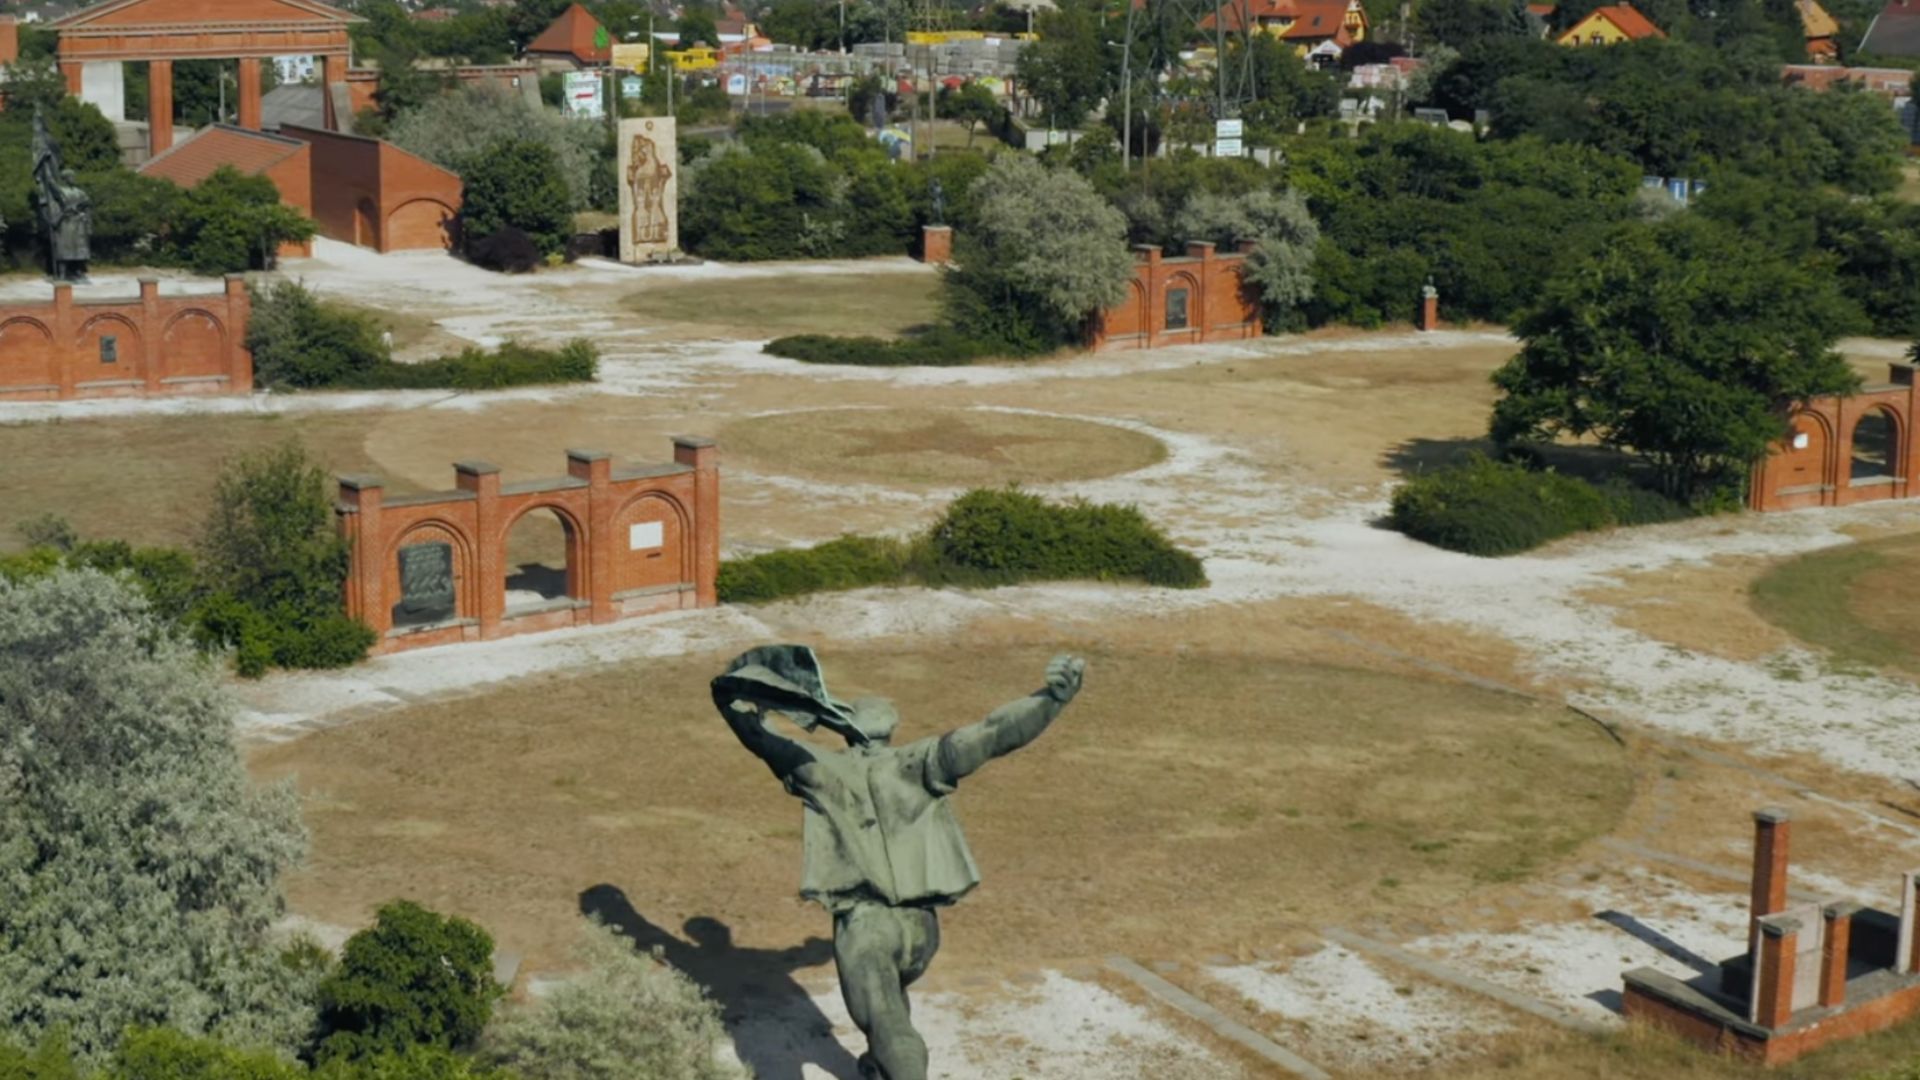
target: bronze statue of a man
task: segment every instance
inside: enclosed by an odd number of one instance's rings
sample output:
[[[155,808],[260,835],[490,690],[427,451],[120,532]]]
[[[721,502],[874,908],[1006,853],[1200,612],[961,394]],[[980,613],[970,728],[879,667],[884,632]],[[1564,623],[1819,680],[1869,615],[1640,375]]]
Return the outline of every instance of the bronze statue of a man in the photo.
[[[86,281],[90,256],[91,204],[89,196],[78,186],[74,171],[62,167],[59,149],[47,128],[43,113],[36,107],[33,132],[32,173],[35,184],[35,202],[48,243],[51,276],[57,281]]]
[[[805,807],[802,897],[819,902],[834,915],[834,959],[849,1016],[868,1038],[869,1049],[859,1060],[865,1080],[926,1080],[927,1046],[911,1024],[907,988],[926,970],[939,946],[938,908],[955,902],[979,882],[978,871],[947,799],[962,778],[1038,737],[1080,690],[1085,664],[1079,657],[1057,656],[1047,667],[1044,687],[966,726],[896,748],[889,743],[899,719],[890,701],[867,697],[845,705],[828,696],[816,657],[805,645],[759,647],[737,657],[711,685],[715,704],[741,742],[764,761]],[[769,712],[782,713],[807,730],[823,725],[846,740],[846,750],[828,750],[776,733],[771,727]]]

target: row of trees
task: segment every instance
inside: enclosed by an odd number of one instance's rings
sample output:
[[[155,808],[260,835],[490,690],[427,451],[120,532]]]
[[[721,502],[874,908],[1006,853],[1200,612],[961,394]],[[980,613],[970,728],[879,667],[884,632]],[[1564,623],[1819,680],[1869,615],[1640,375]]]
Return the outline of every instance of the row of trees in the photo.
[[[492,938],[473,923],[398,901],[382,908],[374,925],[350,938],[337,961],[316,945],[274,930],[285,908],[278,879],[302,859],[307,844],[292,789],[249,784],[233,740],[233,705],[213,668],[130,580],[93,570],[65,569],[20,582],[0,578],[0,943],[0,1074],[48,1080],[158,1080],[165,1077],[266,1080],[620,1080],[636,1074],[681,1080],[727,1080],[738,1073],[715,1058],[722,1034],[716,1009],[697,987],[602,927],[589,931],[582,958],[588,972],[530,1005],[495,1012],[503,990],[492,978]]]

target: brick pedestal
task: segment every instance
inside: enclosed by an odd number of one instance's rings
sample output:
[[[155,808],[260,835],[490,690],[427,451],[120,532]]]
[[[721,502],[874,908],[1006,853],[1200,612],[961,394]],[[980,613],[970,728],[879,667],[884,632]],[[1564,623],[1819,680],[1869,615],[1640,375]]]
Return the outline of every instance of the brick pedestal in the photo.
[[[1439,325],[1437,293],[1430,291],[1423,291],[1417,317],[1417,328],[1422,331],[1431,331],[1437,329]]]
[[[924,225],[922,229],[921,262],[933,265],[946,265],[952,261],[952,230],[950,226],[942,225]]]

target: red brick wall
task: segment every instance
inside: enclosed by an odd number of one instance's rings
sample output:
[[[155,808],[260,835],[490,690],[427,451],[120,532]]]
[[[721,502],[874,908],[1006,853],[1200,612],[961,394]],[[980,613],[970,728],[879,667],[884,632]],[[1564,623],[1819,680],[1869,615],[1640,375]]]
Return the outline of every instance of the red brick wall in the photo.
[[[1212,243],[1188,243],[1186,257],[1165,258],[1157,246],[1136,247],[1136,269],[1127,301],[1094,317],[1089,334],[1089,346],[1094,349],[1144,348],[1259,337],[1262,331],[1259,304],[1241,280],[1248,244],[1239,253],[1217,254]],[[1186,327],[1169,327],[1169,296],[1177,290],[1186,290]]]
[[[566,626],[609,622],[638,614],[715,605],[720,528],[717,450],[709,439],[676,437],[674,463],[616,469],[606,453],[568,451],[568,478],[543,484],[502,485],[497,468],[481,463],[456,465],[456,491],[387,499],[377,479],[342,477],[337,512],[341,532],[353,547],[347,588],[347,610],[381,635],[374,652],[493,638]],[[517,615],[506,611],[507,541],[514,524],[539,509],[559,516],[567,533],[567,600]],[[398,552],[403,546],[435,540],[451,545],[455,594],[454,618],[426,626],[395,629],[392,609],[402,599]]]
[[[313,212],[311,161],[311,144],[266,171],[265,175],[275,184],[283,203],[299,210],[311,219]],[[283,244],[279,254],[283,257],[303,257],[311,255],[311,241]]]
[[[1815,399],[1790,414],[1791,434],[1755,466],[1750,482],[1749,505],[1753,510],[1772,511],[1817,506],[1832,506],[1908,496],[1915,454],[1920,448],[1912,420],[1920,411],[1912,365],[1892,364],[1888,385],[1867,388],[1858,394]],[[1893,423],[1893,460],[1888,463],[1889,479],[1854,481],[1851,476],[1853,439],[1861,421],[1875,413],[1886,417]]]
[[[324,236],[386,252],[405,250],[445,250],[453,246],[453,221],[461,205],[460,177],[383,141],[283,124],[282,133],[311,143],[312,215]]]
[[[229,275],[222,294],[160,297],[155,280],[141,280],[139,297],[75,303],[70,285],[55,285],[53,300],[42,304],[0,304],[0,400],[56,400],[82,397],[246,393],[252,389],[252,361],[244,342],[250,307],[245,285],[238,275]],[[116,359],[103,362],[100,342],[108,336],[115,338]]]
[[[19,35],[16,17],[10,15],[0,16],[0,65],[9,64],[18,59],[19,51]]]

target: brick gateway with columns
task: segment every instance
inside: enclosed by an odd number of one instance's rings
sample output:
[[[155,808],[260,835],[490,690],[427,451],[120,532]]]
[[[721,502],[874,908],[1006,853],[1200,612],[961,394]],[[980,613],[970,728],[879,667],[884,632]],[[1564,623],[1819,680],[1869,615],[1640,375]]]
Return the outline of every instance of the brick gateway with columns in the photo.
[[[482,462],[455,463],[455,490],[387,498],[376,477],[340,477],[337,522],[353,553],[345,596],[348,613],[376,630],[376,653],[612,621],[667,610],[714,606],[719,555],[718,450],[709,438],[675,437],[673,462],[617,467],[604,451],[568,450],[567,476],[502,484],[498,467]],[[565,538],[565,583],[535,600],[518,591],[509,603],[508,535],[524,516],[544,509],[559,518]]]
[[[1866,386],[1854,395],[1819,397],[1796,407],[1788,417],[1789,434],[1754,466],[1749,487],[1749,505],[1752,510],[1769,511],[1821,506],[1843,506],[1866,501],[1909,497],[1912,465],[1919,447],[1914,419],[1920,408],[1920,393],[1912,363],[1891,363],[1886,383]]]
[[[245,345],[250,308],[249,294],[240,275],[228,275],[221,291],[162,296],[157,279],[140,279],[138,296],[75,301],[72,284],[54,284],[50,302],[0,304],[0,401],[51,400],[92,397],[246,393],[252,389],[252,358]]]

